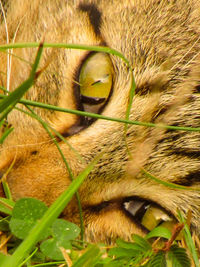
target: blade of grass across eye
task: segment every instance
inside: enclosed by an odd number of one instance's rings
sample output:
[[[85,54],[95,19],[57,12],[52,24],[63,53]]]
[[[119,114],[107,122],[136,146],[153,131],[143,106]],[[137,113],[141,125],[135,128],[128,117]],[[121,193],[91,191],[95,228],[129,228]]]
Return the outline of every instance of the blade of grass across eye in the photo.
[[[39,73],[36,72],[37,67],[38,67],[42,52],[43,48],[43,44],[40,44],[36,55],[35,59],[29,78],[24,82],[15,90],[3,99],[0,103],[0,114],[1,112],[0,120],[4,119],[8,114],[14,107],[19,101],[26,92],[33,84],[35,79],[38,77]]]
[[[119,122],[127,124],[131,124],[140,126],[151,127],[155,127],[172,130],[195,131],[200,131],[200,127],[196,128],[188,127],[182,127],[151,123],[135,121],[125,120],[123,119],[104,116],[97,114],[86,112],[68,109],[60,108],[50,105],[36,102],[33,101],[23,100],[24,104],[46,108],[78,115],[82,116],[86,116],[98,119],[102,119],[107,120]],[[129,62],[123,54],[116,50],[108,47],[96,46],[84,45],[76,44],[54,43],[43,43],[43,48],[64,48],[84,50],[88,50],[92,51],[108,53],[120,57],[127,65],[131,72],[132,84],[129,97],[129,101],[126,114],[126,117],[129,117],[132,104],[132,100],[135,93],[135,83],[131,67]],[[40,43],[35,42],[33,43],[19,43],[0,45],[0,50],[6,50],[12,48],[14,49],[19,48],[37,48]],[[2,99],[5,96],[1,95]]]
[[[156,181],[158,183],[168,187],[178,189],[190,191],[200,191],[200,188],[196,187],[190,187],[184,186],[169,182],[167,182],[158,178],[154,176],[145,170],[143,168],[142,171],[146,176],[152,180]]]
[[[101,119],[113,121],[129,124],[148,127],[156,127],[170,130],[193,131],[200,131],[200,127],[196,128],[190,127],[182,127],[151,123],[135,121],[125,120],[119,118],[115,118],[99,115],[101,114],[95,114],[87,112],[73,110],[55,107],[50,105],[40,103],[39,105],[36,101],[33,105],[33,101],[25,101],[27,102],[23,104],[27,104],[44,108],[51,109],[63,112],[65,112],[82,116],[86,116],[98,119]],[[133,83],[134,85],[134,78],[132,73],[132,69],[130,65],[128,60],[125,58],[123,54],[116,50],[112,49],[108,47],[96,46],[84,45],[76,44],[54,43],[43,43],[43,47],[46,48],[64,48],[84,50],[88,50],[92,51],[108,53],[119,57],[126,63],[128,68],[131,70],[132,79],[132,88],[133,88],[130,92],[130,99],[127,110],[126,115],[128,117],[129,117],[130,111],[132,104],[132,100],[135,92],[134,91],[135,89]],[[13,48],[13,49],[22,48],[36,48],[41,44],[37,42],[32,42],[30,43],[19,43],[0,45],[0,50],[4,51]],[[0,95],[3,99],[4,96]]]
[[[57,43],[43,43],[43,47],[46,48],[64,48],[73,49],[84,50],[100,52],[108,53],[119,57],[126,63],[128,67],[130,67],[129,62],[123,54],[116,50],[108,47],[99,46],[95,46],[76,44]],[[36,42],[32,42],[28,43],[19,43],[0,45],[0,50],[14,49],[19,48],[35,48],[39,47],[40,43]]]
[[[180,222],[184,223],[184,227],[183,231],[185,240],[189,250],[193,258],[195,265],[195,267],[199,267],[200,265],[198,257],[196,248],[191,235],[190,230],[182,213],[178,210],[177,212],[180,220]]]
[[[45,43],[42,45],[46,48],[63,48],[85,50],[108,53],[119,57],[125,62],[130,71],[131,77],[131,88],[129,98],[129,102],[127,107],[126,116],[126,120],[130,119],[129,118],[130,112],[132,105],[133,97],[135,93],[135,87],[136,87],[133,75],[132,69],[128,60],[123,54],[116,50],[108,47],[96,46],[92,46],[76,44],[55,43]],[[23,48],[38,47],[39,43],[35,42],[37,43],[17,43],[4,45],[0,45],[0,50],[19,48]],[[127,124],[125,124],[125,136],[126,134],[127,128]],[[34,72],[34,67],[33,69],[33,74]]]
[[[7,267],[18,267],[23,260],[24,258],[28,256],[28,254],[34,246],[38,241],[41,234],[44,230],[45,229],[49,227],[52,223],[59,215],[69,202],[84,180],[92,170],[97,163],[101,156],[101,154],[93,160],[77,177],[76,179],[72,181],[67,190],[64,191],[58,198],[50,207],[44,215],[41,220],[36,223],[36,224],[30,232],[26,239],[23,241],[15,251],[12,256],[6,257],[2,263],[2,266]]]
[[[76,110],[68,109],[43,103],[39,102],[22,99],[18,102],[27,105],[44,108],[46,109],[63,112],[66,113],[74,114],[80,116],[85,116],[97,119],[107,120],[116,122],[123,123],[140,126],[149,127],[155,127],[163,129],[174,130],[183,131],[187,131],[200,132],[200,127],[196,128],[191,127],[173,126],[161,124],[156,124],[147,122],[143,122],[130,120],[126,120],[119,118],[111,117],[93,113]],[[4,98],[7,97],[1,94],[0,94],[0,98]]]

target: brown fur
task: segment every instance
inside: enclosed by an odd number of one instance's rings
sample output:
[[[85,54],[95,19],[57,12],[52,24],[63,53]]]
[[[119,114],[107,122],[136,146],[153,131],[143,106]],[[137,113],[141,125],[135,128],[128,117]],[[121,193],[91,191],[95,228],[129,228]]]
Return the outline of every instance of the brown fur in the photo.
[[[37,41],[99,45],[105,44],[123,53],[128,59],[133,67],[137,87],[131,113],[131,119],[141,121],[172,125],[200,127],[200,96],[198,92],[200,84],[200,40],[200,5],[198,0],[148,0],[116,1],[97,0],[85,1],[85,3],[92,3],[101,15],[99,25],[93,26],[90,11],[78,9],[79,1],[46,0],[10,0],[7,12],[7,21],[10,43],[15,38],[14,42],[33,42]],[[184,212],[192,210],[192,227],[198,234],[200,230],[199,218],[200,214],[200,192],[181,190],[166,187],[150,180],[140,169],[143,168],[162,180],[199,187],[200,183],[200,154],[199,150],[200,132],[171,131],[133,125],[128,127],[127,141],[132,157],[130,161],[125,143],[123,124],[98,119],[89,127],[65,139],[82,157],[85,163],[79,159],[74,151],[63,142],[59,144],[75,176],[99,153],[103,151],[102,158],[79,190],[83,211],[87,239],[93,241],[105,241],[109,242],[119,236],[128,239],[132,233],[143,233],[139,226],[127,216],[121,208],[122,200],[128,197],[139,197],[155,202],[176,216],[177,207]],[[21,112],[14,110],[8,115],[8,121],[13,125],[15,130],[5,141],[1,149],[0,169],[3,174],[14,160],[14,165],[7,178],[14,200],[26,196],[35,197],[50,205],[70,184],[69,175],[59,153],[46,132],[38,122]],[[77,108],[73,87],[76,72],[89,51],[45,48],[40,67],[48,65],[48,67],[27,94],[25,98],[73,109]],[[105,116],[125,118],[130,88],[130,75],[122,60],[111,55],[115,73],[113,93],[103,112]],[[73,125],[79,121],[77,116],[64,113],[35,109],[40,116],[60,133],[67,133]],[[31,65],[12,56],[10,83],[10,90],[14,89],[28,77]],[[75,197],[63,213],[64,218],[79,223],[79,215]],[[7,55],[1,51],[0,56],[0,85],[6,87]],[[33,62],[37,49],[13,49],[13,53],[29,62]],[[0,44],[6,43],[5,26],[2,19],[0,30]],[[99,207],[104,202],[108,203],[101,209],[92,209],[93,206]]]

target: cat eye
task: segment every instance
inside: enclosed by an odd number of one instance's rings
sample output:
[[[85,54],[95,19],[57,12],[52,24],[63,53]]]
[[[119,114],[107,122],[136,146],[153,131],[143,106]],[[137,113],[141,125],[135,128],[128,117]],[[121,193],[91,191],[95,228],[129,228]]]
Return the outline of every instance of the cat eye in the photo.
[[[101,112],[111,94],[112,89],[113,75],[113,66],[110,58],[108,54],[102,53],[93,53],[85,60],[81,67],[79,77],[79,83],[81,102],[83,106],[84,111],[95,113]]]
[[[147,201],[145,200],[134,199],[130,199],[123,202],[123,207],[124,209],[133,219],[135,221],[140,225],[150,231],[154,229],[154,228],[158,226],[162,226],[169,229],[171,231],[176,223],[176,220],[163,209],[155,204]]]

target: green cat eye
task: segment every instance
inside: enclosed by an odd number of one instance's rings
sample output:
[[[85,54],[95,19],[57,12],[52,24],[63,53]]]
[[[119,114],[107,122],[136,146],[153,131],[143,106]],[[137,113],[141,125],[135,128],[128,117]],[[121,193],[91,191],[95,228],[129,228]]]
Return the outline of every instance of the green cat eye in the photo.
[[[103,53],[95,53],[88,57],[83,64],[81,69],[79,78],[80,90],[80,94],[87,99],[87,98],[91,99],[95,98],[105,100],[109,97],[112,88],[113,72],[113,68],[112,63],[109,56],[107,54]],[[103,102],[105,101],[101,101],[101,103]]]
[[[126,199],[123,203],[124,210],[132,217],[135,222],[150,231],[159,226],[165,227],[166,228],[172,232],[174,228],[174,227],[177,223],[176,219],[161,207],[153,203],[146,201],[148,200],[137,199],[131,198],[133,199]],[[182,238],[182,234],[179,234],[176,239],[176,240],[180,240]]]

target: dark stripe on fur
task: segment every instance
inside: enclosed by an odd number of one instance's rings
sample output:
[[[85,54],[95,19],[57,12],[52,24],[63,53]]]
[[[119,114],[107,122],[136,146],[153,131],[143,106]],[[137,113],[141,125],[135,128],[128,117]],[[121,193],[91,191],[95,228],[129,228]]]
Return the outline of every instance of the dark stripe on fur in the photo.
[[[195,93],[200,93],[200,83],[199,85],[195,87]]]
[[[181,132],[181,133],[177,131],[177,132],[174,131],[173,133],[172,130],[170,134],[169,135],[166,130],[166,133],[164,137],[157,142],[157,146],[158,145],[164,142],[167,143],[173,143],[179,139],[180,138],[187,134],[186,132]]]
[[[199,183],[200,179],[200,171],[198,170],[194,172],[192,172],[183,177],[179,177],[179,181],[175,180],[176,181],[171,181],[173,182],[180,185],[187,186],[191,186]]]
[[[185,150],[176,148],[172,150],[170,154],[177,154],[175,155],[185,156],[191,158],[200,158],[200,151],[194,150]]]
[[[164,92],[166,89],[168,85],[167,83],[164,85],[152,84],[146,83],[139,87],[136,87],[135,92],[138,95],[143,96],[149,94],[154,94],[160,92]]]
[[[94,31],[97,34],[95,35],[100,35],[101,18],[101,14],[97,7],[93,4],[81,3],[79,6],[79,8],[80,10],[88,13],[89,18],[90,22],[93,27]]]

